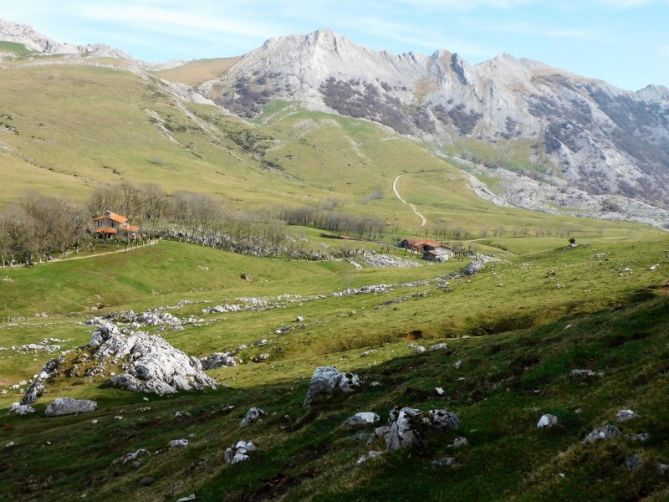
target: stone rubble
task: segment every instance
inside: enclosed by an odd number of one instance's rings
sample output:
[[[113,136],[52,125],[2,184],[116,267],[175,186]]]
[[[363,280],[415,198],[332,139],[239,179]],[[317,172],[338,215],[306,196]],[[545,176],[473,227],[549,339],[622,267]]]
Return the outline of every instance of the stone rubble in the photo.
[[[256,451],[257,449],[253,442],[240,440],[234,445],[225,450],[224,455],[225,462],[229,464],[235,464],[247,461],[251,458],[247,455],[251,452]]]

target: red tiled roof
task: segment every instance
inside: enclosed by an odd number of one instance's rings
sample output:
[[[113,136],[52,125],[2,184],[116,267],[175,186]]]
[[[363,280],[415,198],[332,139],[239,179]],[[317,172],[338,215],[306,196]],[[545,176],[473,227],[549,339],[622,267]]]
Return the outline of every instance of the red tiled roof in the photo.
[[[439,247],[440,245],[437,241],[433,240],[420,240],[408,239],[407,241],[409,245],[416,247],[422,247],[426,245],[433,247]]]
[[[119,223],[125,223],[129,220],[127,218],[121,215],[111,212],[108,213],[110,214],[105,213],[105,214],[94,219],[94,221],[96,221],[106,219],[110,219]]]
[[[132,225],[127,224],[123,225],[122,224],[121,228],[123,231],[130,232],[136,232],[138,231],[140,227],[136,225]]]

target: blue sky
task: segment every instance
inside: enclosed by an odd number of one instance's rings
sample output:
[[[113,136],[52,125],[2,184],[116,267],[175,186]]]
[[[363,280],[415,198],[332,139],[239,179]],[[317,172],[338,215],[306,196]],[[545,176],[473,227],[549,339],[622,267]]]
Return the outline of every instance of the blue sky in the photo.
[[[621,87],[636,90],[650,83],[669,85],[669,0],[340,0],[336,1],[304,0],[31,0],[19,2],[4,0],[0,8],[0,18],[33,25],[37,30],[60,40],[79,43],[101,42],[120,48],[138,58],[153,61],[238,55],[258,46],[267,38],[294,33],[304,33],[321,28],[331,28],[367,47],[393,51],[431,53],[437,49],[446,49],[460,54],[472,63],[478,63],[501,52],[539,60],[585,76],[601,78]]]

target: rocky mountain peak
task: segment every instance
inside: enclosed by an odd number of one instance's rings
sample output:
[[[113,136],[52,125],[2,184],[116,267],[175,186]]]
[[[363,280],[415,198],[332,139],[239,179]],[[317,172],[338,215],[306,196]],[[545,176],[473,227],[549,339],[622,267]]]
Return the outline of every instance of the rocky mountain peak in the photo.
[[[131,56],[122,51],[103,44],[99,44],[77,45],[58,41],[38,32],[30,26],[1,19],[0,20],[0,40],[23,44],[27,49],[36,53],[47,54],[67,54],[100,57],[112,57],[121,59],[132,60]]]

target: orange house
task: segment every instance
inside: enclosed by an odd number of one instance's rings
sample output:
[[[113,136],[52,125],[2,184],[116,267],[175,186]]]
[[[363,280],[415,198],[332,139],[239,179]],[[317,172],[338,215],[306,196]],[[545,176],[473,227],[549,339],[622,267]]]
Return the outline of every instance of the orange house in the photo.
[[[125,237],[136,238],[138,232],[141,227],[134,225],[129,225],[127,217],[109,211],[105,211],[102,216],[94,218],[95,235],[104,238],[109,238],[120,234]]]

